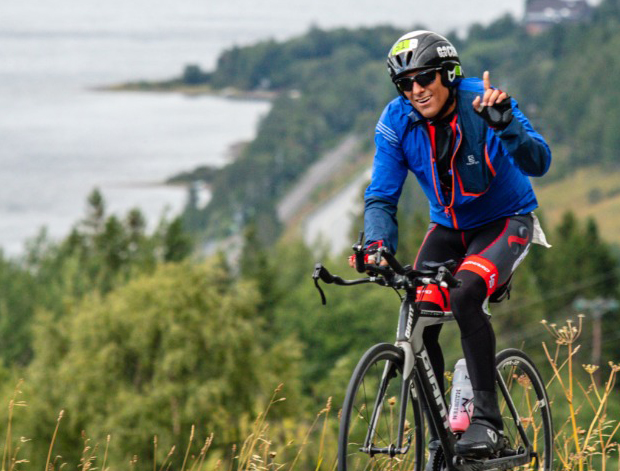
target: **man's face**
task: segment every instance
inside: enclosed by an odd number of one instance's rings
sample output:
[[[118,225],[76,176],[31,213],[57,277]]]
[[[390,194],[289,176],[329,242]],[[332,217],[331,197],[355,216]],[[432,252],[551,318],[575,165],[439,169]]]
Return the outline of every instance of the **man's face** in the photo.
[[[449,98],[449,89],[442,84],[439,70],[435,71],[435,81],[422,87],[416,80],[413,84],[413,88],[409,91],[403,92],[412,105],[426,119],[439,118],[437,115]],[[407,75],[407,77],[416,76],[419,72],[417,71]]]

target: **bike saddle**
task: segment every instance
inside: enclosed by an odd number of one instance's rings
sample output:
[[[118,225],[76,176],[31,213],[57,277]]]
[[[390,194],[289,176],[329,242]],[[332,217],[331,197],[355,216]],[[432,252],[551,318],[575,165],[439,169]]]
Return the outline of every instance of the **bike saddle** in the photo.
[[[489,303],[498,303],[506,299],[510,299],[510,297],[512,286],[512,274],[505,283],[497,288],[491,295],[489,298]]]
[[[452,259],[446,261],[440,262],[430,261],[426,261],[422,262],[422,266],[427,269],[437,271],[438,268],[442,266],[446,267],[449,271],[453,271],[458,265],[456,261]]]

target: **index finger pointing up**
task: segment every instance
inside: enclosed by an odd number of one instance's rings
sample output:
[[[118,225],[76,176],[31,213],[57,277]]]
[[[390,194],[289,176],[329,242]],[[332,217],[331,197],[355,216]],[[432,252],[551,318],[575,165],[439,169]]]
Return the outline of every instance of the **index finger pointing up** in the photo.
[[[484,71],[483,76],[483,83],[484,89],[485,91],[490,89],[490,76],[489,71]]]

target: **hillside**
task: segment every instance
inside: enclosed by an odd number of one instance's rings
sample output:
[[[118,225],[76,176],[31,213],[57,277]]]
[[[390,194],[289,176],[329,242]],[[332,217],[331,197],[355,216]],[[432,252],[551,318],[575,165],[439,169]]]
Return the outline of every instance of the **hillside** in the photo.
[[[304,36],[284,42],[269,41],[248,47],[231,49],[221,56],[216,70],[207,73],[194,66],[187,66],[183,78],[187,85],[206,86],[216,89],[230,86],[249,91],[263,91],[277,94],[271,112],[262,120],[256,140],[246,147],[236,161],[217,172],[213,179],[213,199],[205,210],[187,209],[188,226],[194,228],[206,239],[222,238],[238,232],[249,223],[256,224],[260,241],[270,245],[282,232],[283,226],[275,208],[300,180],[308,168],[352,132],[363,136],[362,153],[372,152],[371,131],[383,106],[395,93],[385,73],[384,56],[390,45],[403,32],[387,27],[345,30],[325,31],[315,28]],[[507,16],[486,27],[472,26],[465,40],[449,35],[459,51],[466,75],[479,77],[483,70],[491,70],[495,83],[515,96],[535,126],[548,140],[554,150],[552,173],[544,179],[543,202],[550,198],[554,214],[573,206],[585,215],[599,215],[589,202],[596,201],[596,207],[609,204],[614,198],[604,184],[600,189],[588,186],[579,193],[587,196],[582,205],[569,204],[560,198],[555,202],[554,182],[571,177],[576,170],[594,166],[607,175],[616,173],[616,150],[620,141],[620,93],[615,86],[615,78],[620,70],[615,51],[620,44],[620,7],[616,1],[605,0],[595,10],[591,22],[575,25],[558,25],[540,36],[529,37],[519,23]],[[604,234],[611,235],[614,231],[612,225],[605,222]],[[591,85],[596,75],[596,87]]]
[[[580,218],[593,218],[597,223],[601,235],[606,241],[620,245],[620,185],[620,172],[607,169],[600,165],[591,167],[579,169],[560,180],[550,184],[537,186],[537,195],[546,219],[550,225],[557,225],[566,211],[572,211]]]

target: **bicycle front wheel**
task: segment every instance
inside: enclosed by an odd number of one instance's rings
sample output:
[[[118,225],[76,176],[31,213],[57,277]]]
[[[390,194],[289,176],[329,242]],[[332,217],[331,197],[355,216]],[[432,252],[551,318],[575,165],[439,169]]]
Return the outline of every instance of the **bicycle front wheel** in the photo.
[[[338,471],[375,470],[421,471],[424,459],[423,421],[419,401],[410,382],[405,383],[402,375],[403,367],[403,351],[391,344],[378,344],[367,351],[358,364],[351,378],[344,401],[340,423],[338,451]],[[399,444],[399,426],[403,430],[402,440]]]
[[[551,471],[553,462],[553,429],[551,411],[549,402],[543,381],[533,362],[522,351],[515,349],[506,349],[497,354],[496,360],[498,375],[498,394],[504,427],[504,433],[508,450],[516,454],[529,453],[529,459],[527,463],[515,469],[526,471]]]

